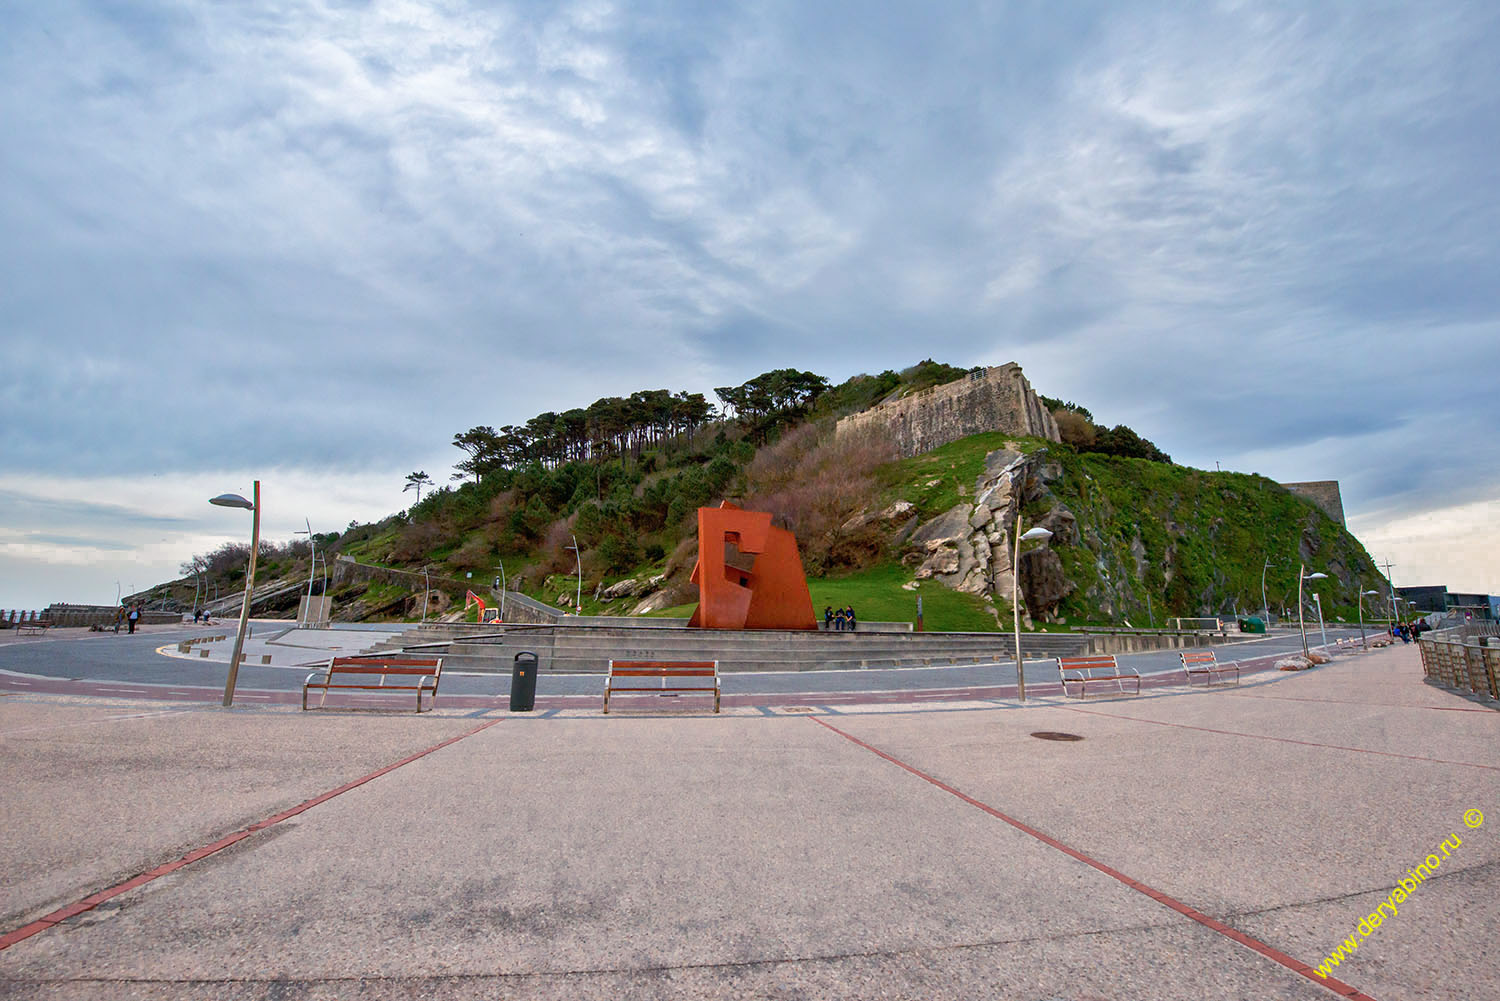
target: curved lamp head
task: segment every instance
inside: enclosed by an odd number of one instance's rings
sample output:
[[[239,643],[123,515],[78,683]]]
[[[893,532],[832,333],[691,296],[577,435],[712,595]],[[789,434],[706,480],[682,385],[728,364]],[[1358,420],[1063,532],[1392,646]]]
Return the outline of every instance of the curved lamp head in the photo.
[[[1051,531],[1041,527],[1034,527],[1026,532],[1020,537],[1020,541],[1025,541],[1042,540],[1050,538],[1053,534]]]
[[[1328,575],[1321,572],[1315,572],[1307,575],[1306,574],[1304,579],[1311,580],[1327,579]]]
[[[225,493],[209,499],[209,503],[218,506],[238,508],[254,511],[254,504],[242,496],[235,494]]]
[[[1375,596],[1381,593],[1375,590],[1367,590],[1360,593],[1364,596]]]

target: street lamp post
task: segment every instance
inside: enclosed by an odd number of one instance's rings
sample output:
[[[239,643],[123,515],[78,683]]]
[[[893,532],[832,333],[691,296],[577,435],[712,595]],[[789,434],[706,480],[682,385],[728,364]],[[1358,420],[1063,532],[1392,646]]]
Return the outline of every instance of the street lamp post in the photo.
[[[1299,563],[1298,596],[1299,628],[1304,656],[1308,657],[1310,653],[1307,642],[1305,626],[1305,618],[1303,592],[1303,580],[1325,579],[1327,575],[1318,571],[1312,574],[1306,574],[1305,564]]]
[[[1358,611],[1361,636],[1361,644],[1364,649],[1368,648],[1362,614],[1362,601],[1364,596],[1373,596],[1378,595],[1378,591],[1372,589],[1359,592],[1358,605]]]
[[[1267,569],[1275,564],[1267,559],[1263,564],[1262,583],[1263,607],[1263,624],[1269,629],[1269,613],[1268,602],[1266,592],[1266,573]]]
[[[253,502],[235,494],[223,494],[210,499],[210,503],[219,506],[249,509],[252,513],[252,543],[244,597],[236,640],[233,648],[222,706],[228,707],[232,705],[238,670],[243,650],[252,598],[258,550],[258,538],[261,507],[260,496],[260,480],[255,480]]]
[[[505,573],[503,565],[503,560],[498,560],[498,568],[500,571],[500,620],[503,624],[505,620],[505,598],[506,584]]]
[[[581,586],[582,582],[581,569],[581,551],[577,545],[576,535],[570,535],[574,545],[565,548],[575,552],[575,557],[577,561],[577,573],[578,577],[577,590],[575,601],[575,614],[581,615]]]
[[[1320,632],[1322,640],[1322,645],[1326,648],[1327,644],[1326,629],[1324,623],[1324,617],[1321,606],[1321,597],[1319,593],[1315,591],[1313,597],[1317,608]]]
[[[305,606],[301,627],[306,628],[306,621],[311,612],[311,601],[313,594],[314,576],[316,572],[316,551],[315,538],[310,528],[310,520],[305,518],[305,523],[307,527],[305,532],[294,532],[294,534],[308,534],[310,545],[310,569],[306,608]]]
[[[428,609],[428,601],[430,594],[430,566],[424,566],[423,570],[424,580],[424,600],[422,618],[422,622],[425,624]]]
[[[1019,614],[1019,558],[1022,541],[1043,540],[1051,537],[1052,533],[1045,528],[1035,527],[1027,531],[1024,535],[1020,532],[1021,518],[1018,510],[1016,524],[1015,554],[1012,563],[1013,592],[1012,596],[1016,649],[1016,666],[1019,700],[1025,701],[1024,664],[1022,653]]]

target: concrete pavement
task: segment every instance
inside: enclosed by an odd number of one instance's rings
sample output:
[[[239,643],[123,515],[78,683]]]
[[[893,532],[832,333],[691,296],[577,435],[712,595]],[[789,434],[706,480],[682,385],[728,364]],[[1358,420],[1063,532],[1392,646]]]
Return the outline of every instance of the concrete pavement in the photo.
[[[7,805],[2,935],[348,783],[405,763],[32,934],[0,950],[0,996],[23,998],[491,998],[654,997],[1148,999],[1339,997],[1305,967],[1318,965],[1433,847],[1456,833],[1463,845],[1334,972],[1358,997],[1459,999],[1500,996],[1496,927],[1500,927],[1500,713],[1423,683],[1415,650],[1398,646],[1303,673],[1262,675],[1238,689],[1160,692],[1138,699],[938,704],[948,712],[877,705],[803,714],[509,716],[322,714],[21,695],[0,699],[0,769]],[[1039,741],[1040,730],[1079,734],[1081,742]],[[1461,819],[1472,808],[1491,818],[1474,830]]]

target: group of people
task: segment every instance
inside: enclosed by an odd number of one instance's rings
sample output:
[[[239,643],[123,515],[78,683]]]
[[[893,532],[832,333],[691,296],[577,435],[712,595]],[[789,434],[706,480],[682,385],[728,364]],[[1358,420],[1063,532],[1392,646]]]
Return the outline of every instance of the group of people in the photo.
[[[144,612],[144,602],[138,602],[132,605],[121,604],[115,614],[114,632],[118,633],[122,624],[128,625],[128,634],[134,634]]]
[[[1429,631],[1432,627],[1420,618],[1410,623],[1399,623],[1391,627],[1391,634],[1393,638],[1400,638],[1403,643],[1409,643],[1419,638],[1422,632]]]
[[[842,607],[836,610],[831,606],[825,606],[824,615],[825,630],[850,631],[855,630],[857,622],[855,613],[851,605]]]

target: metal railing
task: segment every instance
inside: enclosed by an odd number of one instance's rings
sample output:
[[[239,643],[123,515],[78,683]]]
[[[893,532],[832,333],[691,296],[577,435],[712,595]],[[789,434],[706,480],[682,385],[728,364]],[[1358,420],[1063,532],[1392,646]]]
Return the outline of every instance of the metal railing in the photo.
[[[1421,634],[1418,641],[1425,676],[1436,684],[1480,695],[1500,702],[1500,642],[1495,641],[1500,635],[1495,623],[1471,623],[1458,627]]]

